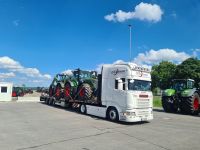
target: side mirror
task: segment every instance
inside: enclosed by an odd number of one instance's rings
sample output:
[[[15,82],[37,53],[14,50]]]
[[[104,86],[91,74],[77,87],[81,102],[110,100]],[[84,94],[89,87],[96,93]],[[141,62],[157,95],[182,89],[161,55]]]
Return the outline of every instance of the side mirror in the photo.
[[[118,81],[118,90],[123,90],[123,81],[120,79],[116,80]]]

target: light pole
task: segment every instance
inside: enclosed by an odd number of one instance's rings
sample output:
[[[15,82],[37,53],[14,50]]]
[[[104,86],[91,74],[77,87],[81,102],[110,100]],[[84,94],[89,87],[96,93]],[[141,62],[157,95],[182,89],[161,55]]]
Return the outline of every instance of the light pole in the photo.
[[[131,24],[127,25],[129,26],[130,40],[129,43],[130,41],[129,45],[130,43],[129,47],[130,45],[129,50],[129,55],[130,59],[129,57],[131,63],[132,53],[131,51],[132,47],[132,42],[131,44],[132,38],[132,25]]]

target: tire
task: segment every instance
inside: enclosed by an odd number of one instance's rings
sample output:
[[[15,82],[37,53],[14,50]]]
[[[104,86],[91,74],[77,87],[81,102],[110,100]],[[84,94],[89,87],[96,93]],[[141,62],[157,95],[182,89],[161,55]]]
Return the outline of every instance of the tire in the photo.
[[[80,107],[80,111],[82,114],[86,114],[87,110],[86,105],[85,104],[81,104]]]
[[[46,98],[45,100],[45,104],[47,104],[48,106],[49,102],[49,98]]]
[[[49,88],[49,96],[52,97],[54,95],[53,88],[51,85]]]
[[[61,85],[59,83],[56,87],[55,93],[55,97],[58,101],[61,97]]]
[[[168,113],[177,112],[178,111],[178,107],[176,103],[176,102],[173,97],[162,97],[162,106],[165,112],[170,112]]]
[[[66,83],[64,89],[64,97],[66,101],[67,99],[67,101],[71,99],[71,85],[68,83]]]
[[[92,90],[90,85],[86,83],[83,83],[79,88],[78,93],[79,91],[78,95],[78,99],[80,100],[84,100],[83,101],[91,99],[92,95]]]
[[[108,109],[107,114],[107,118],[111,121],[115,122],[119,120],[119,116],[117,111],[114,107],[110,107],[112,108]]]
[[[182,112],[185,112],[186,114],[197,115],[200,111],[200,102],[199,104],[200,100],[200,97],[196,91],[191,97],[189,97],[182,99],[181,104],[181,108]]]

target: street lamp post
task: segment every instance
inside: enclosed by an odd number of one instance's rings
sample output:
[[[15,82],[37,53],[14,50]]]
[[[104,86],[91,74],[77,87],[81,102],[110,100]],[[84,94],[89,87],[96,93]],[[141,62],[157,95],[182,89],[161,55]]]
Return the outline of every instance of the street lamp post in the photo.
[[[129,46],[130,46],[129,49],[129,56],[130,58],[129,57],[131,63],[132,55],[132,49],[131,51],[132,47],[132,41],[131,43],[132,39],[132,25],[130,24],[128,25],[129,27],[130,40],[129,43],[130,41]]]

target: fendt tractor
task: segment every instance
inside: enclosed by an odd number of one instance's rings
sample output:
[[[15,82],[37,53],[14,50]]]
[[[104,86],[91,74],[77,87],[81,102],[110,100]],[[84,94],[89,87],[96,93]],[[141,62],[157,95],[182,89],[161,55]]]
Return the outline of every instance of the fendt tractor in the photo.
[[[41,96],[40,100],[50,105],[58,105],[66,107],[77,108],[84,114],[88,114],[104,118],[107,118],[112,121],[138,122],[139,121],[148,121],[153,119],[153,96],[151,90],[151,79],[150,70],[136,65],[132,63],[126,63],[122,64],[118,64],[104,65],[102,67],[101,74],[98,74],[94,71],[83,71],[79,69],[75,70],[70,74],[60,74],[56,75],[49,89],[49,95]]]
[[[172,81],[172,87],[169,89],[167,89],[163,92],[162,97],[162,105],[165,112],[176,112],[180,111],[182,113],[186,114],[190,114],[195,115],[199,113],[200,109],[200,89],[194,87],[194,80],[190,79],[175,79],[173,80]]]
[[[70,99],[89,100],[96,94],[97,86],[97,72],[95,71],[85,71],[78,69],[76,70],[70,72],[72,73],[64,74],[58,74],[55,76],[53,81],[49,89],[49,96],[54,96],[58,101],[62,99],[62,98],[69,102]]]

